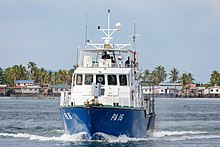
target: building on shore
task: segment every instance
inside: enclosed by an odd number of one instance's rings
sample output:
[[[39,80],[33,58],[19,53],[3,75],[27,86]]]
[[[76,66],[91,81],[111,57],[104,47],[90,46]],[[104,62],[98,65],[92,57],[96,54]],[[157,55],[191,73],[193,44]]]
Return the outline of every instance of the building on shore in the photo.
[[[218,86],[214,85],[216,86],[208,87],[208,88],[204,90],[204,95],[207,97],[220,97],[220,86]]]
[[[15,80],[15,86],[30,86],[34,85],[34,80]]]
[[[0,96],[5,96],[7,91],[7,85],[0,85]]]
[[[207,88],[200,85],[194,84],[188,84],[184,86],[180,85],[182,84],[174,83],[162,83],[157,86],[142,86],[142,91],[144,95],[153,95],[156,97],[176,97],[191,98],[189,97],[196,98],[202,97],[219,98],[220,96],[220,86],[212,86]]]
[[[16,80],[15,82],[15,86],[11,87],[12,91],[13,91],[11,95],[13,97],[39,97],[40,93],[40,91],[41,87],[37,85],[34,85],[34,81],[32,80]]]
[[[55,96],[60,96],[61,94],[61,92],[66,91],[70,91],[70,85],[66,84],[54,84],[56,85],[51,85],[50,87],[51,91],[50,95]]]
[[[154,94],[157,97],[174,97],[179,94],[182,88],[182,85],[178,83],[164,83],[166,82],[162,83],[157,86],[142,86],[142,91],[144,95],[150,95]]]

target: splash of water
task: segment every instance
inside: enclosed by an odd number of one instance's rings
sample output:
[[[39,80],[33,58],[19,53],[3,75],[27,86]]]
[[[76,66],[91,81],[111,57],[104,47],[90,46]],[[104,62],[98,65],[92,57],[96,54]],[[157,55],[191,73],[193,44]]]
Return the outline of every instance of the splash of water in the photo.
[[[176,136],[189,135],[204,134],[208,133],[207,132],[197,131],[156,131],[151,135],[154,137],[159,138],[169,136]]]
[[[72,135],[64,134],[60,136],[55,136],[49,137],[36,135],[25,133],[16,133],[18,134],[12,133],[0,133],[0,136],[7,137],[21,138],[24,139],[42,141],[51,141],[70,142],[83,142],[87,141],[92,142],[100,142],[119,143],[123,143],[139,141],[156,140],[166,140],[173,141],[184,140],[203,139],[219,139],[220,137],[219,135],[211,135],[207,133],[209,132],[195,131],[155,131],[152,135],[146,138],[134,138],[128,137],[125,135],[121,135],[117,137],[103,133],[96,133],[96,135],[100,135],[105,139],[101,140],[89,140],[92,138],[89,138],[87,133],[86,132],[82,132],[75,134]]]
[[[65,142],[70,141],[76,142],[79,141],[83,141],[82,138],[82,137],[85,133],[86,132],[82,132],[77,134],[71,135],[64,134],[60,136],[58,136],[48,137],[36,135],[25,133],[19,133],[15,134],[11,133],[0,133],[0,136],[7,137],[21,138],[25,138],[31,140],[46,141],[61,141]]]
[[[187,140],[204,139],[219,139],[220,137],[220,135],[214,135],[207,133],[209,132],[199,131],[155,131],[153,134],[153,135],[151,139],[154,140],[163,140],[174,141]]]

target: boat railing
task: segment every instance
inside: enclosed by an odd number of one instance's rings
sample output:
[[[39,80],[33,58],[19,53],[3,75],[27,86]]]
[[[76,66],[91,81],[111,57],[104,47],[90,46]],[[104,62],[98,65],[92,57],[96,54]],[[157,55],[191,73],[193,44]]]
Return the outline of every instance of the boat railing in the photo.
[[[60,106],[68,106],[72,104],[69,102],[71,102],[71,98],[69,92],[67,91],[63,91],[61,92],[60,101]]]
[[[112,59],[101,59],[97,61],[84,62],[81,66],[81,67],[92,68],[129,68],[133,66],[131,65],[127,65],[124,63],[120,61],[116,63],[114,63],[110,60]]]
[[[93,64],[88,65],[90,64],[84,65],[83,66],[83,67],[92,68],[103,68],[101,67],[110,68],[125,68],[125,66],[121,64],[114,63],[102,65],[100,65],[96,63],[91,63]],[[127,66],[126,68],[128,68]]]

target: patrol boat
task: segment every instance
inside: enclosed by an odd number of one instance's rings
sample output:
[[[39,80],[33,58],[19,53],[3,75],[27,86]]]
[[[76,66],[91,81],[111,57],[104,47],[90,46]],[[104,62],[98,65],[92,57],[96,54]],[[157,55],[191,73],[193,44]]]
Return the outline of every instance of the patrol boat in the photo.
[[[154,111],[154,101],[152,97],[144,97],[142,91],[141,83],[138,79],[139,71],[137,60],[137,53],[135,49],[130,49],[127,47],[132,46],[131,43],[125,44],[121,44],[111,43],[113,38],[112,35],[120,30],[121,23],[116,23],[116,27],[112,29],[110,27],[110,10],[108,10],[108,22],[107,29],[103,29],[98,25],[98,30],[104,33],[105,37],[102,37],[105,43],[91,43],[87,42],[86,48],[80,50],[80,57],[79,64],[72,76],[71,92],[62,92],[60,102],[60,111],[65,131],[65,133],[72,135],[72,134],[83,133],[87,134],[86,138],[90,140],[96,140],[103,139],[103,134],[106,134],[116,136],[125,135],[129,137],[141,138],[145,137],[154,129],[155,119],[156,115]],[[135,38],[135,33],[133,37],[133,43]]]

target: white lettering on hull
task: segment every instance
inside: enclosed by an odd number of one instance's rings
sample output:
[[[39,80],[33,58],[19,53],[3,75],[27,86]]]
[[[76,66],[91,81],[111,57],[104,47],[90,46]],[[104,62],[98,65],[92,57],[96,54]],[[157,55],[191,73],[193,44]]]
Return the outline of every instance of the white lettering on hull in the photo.
[[[70,113],[68,112],[69,113],[64,113],[64,116],[66,120],[72,120],[73,119]]]
[[[111,118],[111,121],[122,121],[124,117],[124,114],[113,114]]]

